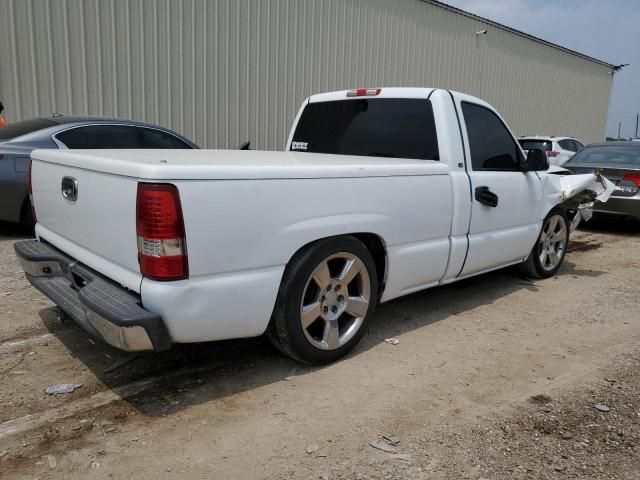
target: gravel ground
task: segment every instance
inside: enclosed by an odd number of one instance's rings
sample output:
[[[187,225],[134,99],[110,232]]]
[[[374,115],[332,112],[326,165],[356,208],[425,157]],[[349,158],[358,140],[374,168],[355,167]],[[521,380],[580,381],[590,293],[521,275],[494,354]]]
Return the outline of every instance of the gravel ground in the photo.
[[[130,356],[93,340],[73,323],[60,323],[50,302],[27,284],[13,256],[12,244],[25,235],[10,225],[0,225],[0,474],[3,479],[74,478],[217,478],[436,479],[603,478],[640,479],[639,425],[640,419],[640,344],[638,227],[606,224],[575,232],[566,263],[554,279],[530,282],[507,269],[406,297],[380,306],[361,344],[343,361],[321,368],[304,367],[276,353],[264,339],[177,346],[168,352]],[[63,382],[83,385],[68,395],[46,395],[45,388]],[[382,341],[394,335],[401,341],[395,346]],[[383,440],[384,435],[400,440],[397,446]],[[376,442],[394,453],[370,446]]]
[[[606,479],[640,479],[640,406],[638,394],[640,390],[640,354],[629,354],[619,358],[598,376],[594,383],[561,393],[555,398],[542,394],[532,396],[507,417],[484,417],[468,431],[425,432],[406,445],[401,441],[395,449],[407,457],[399,457],[392,454],[365,469],[348,466],[331,470],[325,475],[331,478],[391,479],[458,478],[499,479]]]

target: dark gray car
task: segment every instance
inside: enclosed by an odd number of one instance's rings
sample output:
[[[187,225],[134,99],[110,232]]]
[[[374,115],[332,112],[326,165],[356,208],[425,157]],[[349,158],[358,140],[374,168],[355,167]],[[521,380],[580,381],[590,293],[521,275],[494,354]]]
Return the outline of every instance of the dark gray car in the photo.
[[[603,175],[609,179],[617,185],[617,189],[606,203],[596,202],[593,209],[595,213],[606,214],[630,217],[640,221],[640,142],[609,142],[605,143],[588,145],[562,166],[575,173],[588,173],[598,170],[602,171]]]
[[[86,117],[56,115],[49,117],[42,117],[6,125],[0,129],[0,220],[12,222],[21,222],[30,229],[34,224],[28,194],[28,176],[31,151],[35,149],[191,149],[199,148],[193,142],[170,130],[144,123],[98,117]]]

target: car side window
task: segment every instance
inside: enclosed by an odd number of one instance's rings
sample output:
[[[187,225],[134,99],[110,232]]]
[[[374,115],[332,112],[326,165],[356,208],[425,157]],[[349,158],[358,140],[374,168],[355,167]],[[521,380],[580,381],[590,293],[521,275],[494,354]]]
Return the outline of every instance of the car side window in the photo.
[[[146,128],[139,128],[142,144],[142,148],[153,149],[192,149],[193,147],[180,139],[169,133],[161,130]]]
[[[561,148],[565,150],[574,151],[576,151],[575,148],[574,144],[572,140],[562,140],[558,141],[558,143]]]
[[[499,117],[492,111],[479,105],[466,102],[462,102],[462,109],[468,135],[472,166],[475,171],[487,170],[492,171],[520,171],[519,165],[522,154],[515,141]]]
[[[582,143],[574,139],[575,149],[576,152],[582,149],[585,146]]]
[[[131,126],[117,125],[91,125],[89,126],[74,128],[60,133],[56,135],[56,139],[61,142],[70,149],[118,149],[141,148],[140,136],[136,128]]]

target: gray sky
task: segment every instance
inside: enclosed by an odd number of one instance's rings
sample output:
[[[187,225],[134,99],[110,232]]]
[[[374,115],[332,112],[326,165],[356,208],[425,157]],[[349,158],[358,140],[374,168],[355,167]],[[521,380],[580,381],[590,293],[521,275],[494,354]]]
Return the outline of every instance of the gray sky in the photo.
[[[607,128],[607,136],[617,136],[618,123],[622,122],[621,135],[625,137],[633,136],[635,132],[636,113],[640,111],[640,0],[443,0],[448,4],[517,29],[579,52],[613,64],[627,63],[632,64],[615,75]]]

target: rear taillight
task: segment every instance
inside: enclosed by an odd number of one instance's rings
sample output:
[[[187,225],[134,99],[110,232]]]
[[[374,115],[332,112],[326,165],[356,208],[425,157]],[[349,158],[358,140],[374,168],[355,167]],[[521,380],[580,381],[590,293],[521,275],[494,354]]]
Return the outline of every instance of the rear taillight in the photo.
[[[559,152],[555,151],[548,151],[546,152],[548,157],[557,157],[559,154]]]
[[[628,174],[623,177],[623,181],[629,181],[635,183],[635,184],[639,189],[640,187],[640,173],[630,173],[632,174]]]
[[[36,213],[34,205],[33,197],[32,180],[32,160],[29,161],[28,180],[28,191],[29,201],[31,209],[34,222],[37,222]]]
[[[360,89],[350,90],[347,93],[347,97],[351,97],[372,96],[376,96],[380,94],[381,90],[381,88],[364,88]]]
[[[179,280],[188,278],[188,262],[184,224],[178,189],[172,184],[139,183],[137,195],[137,221],[138,255],[141,274],[151,279],[161,281]]]

